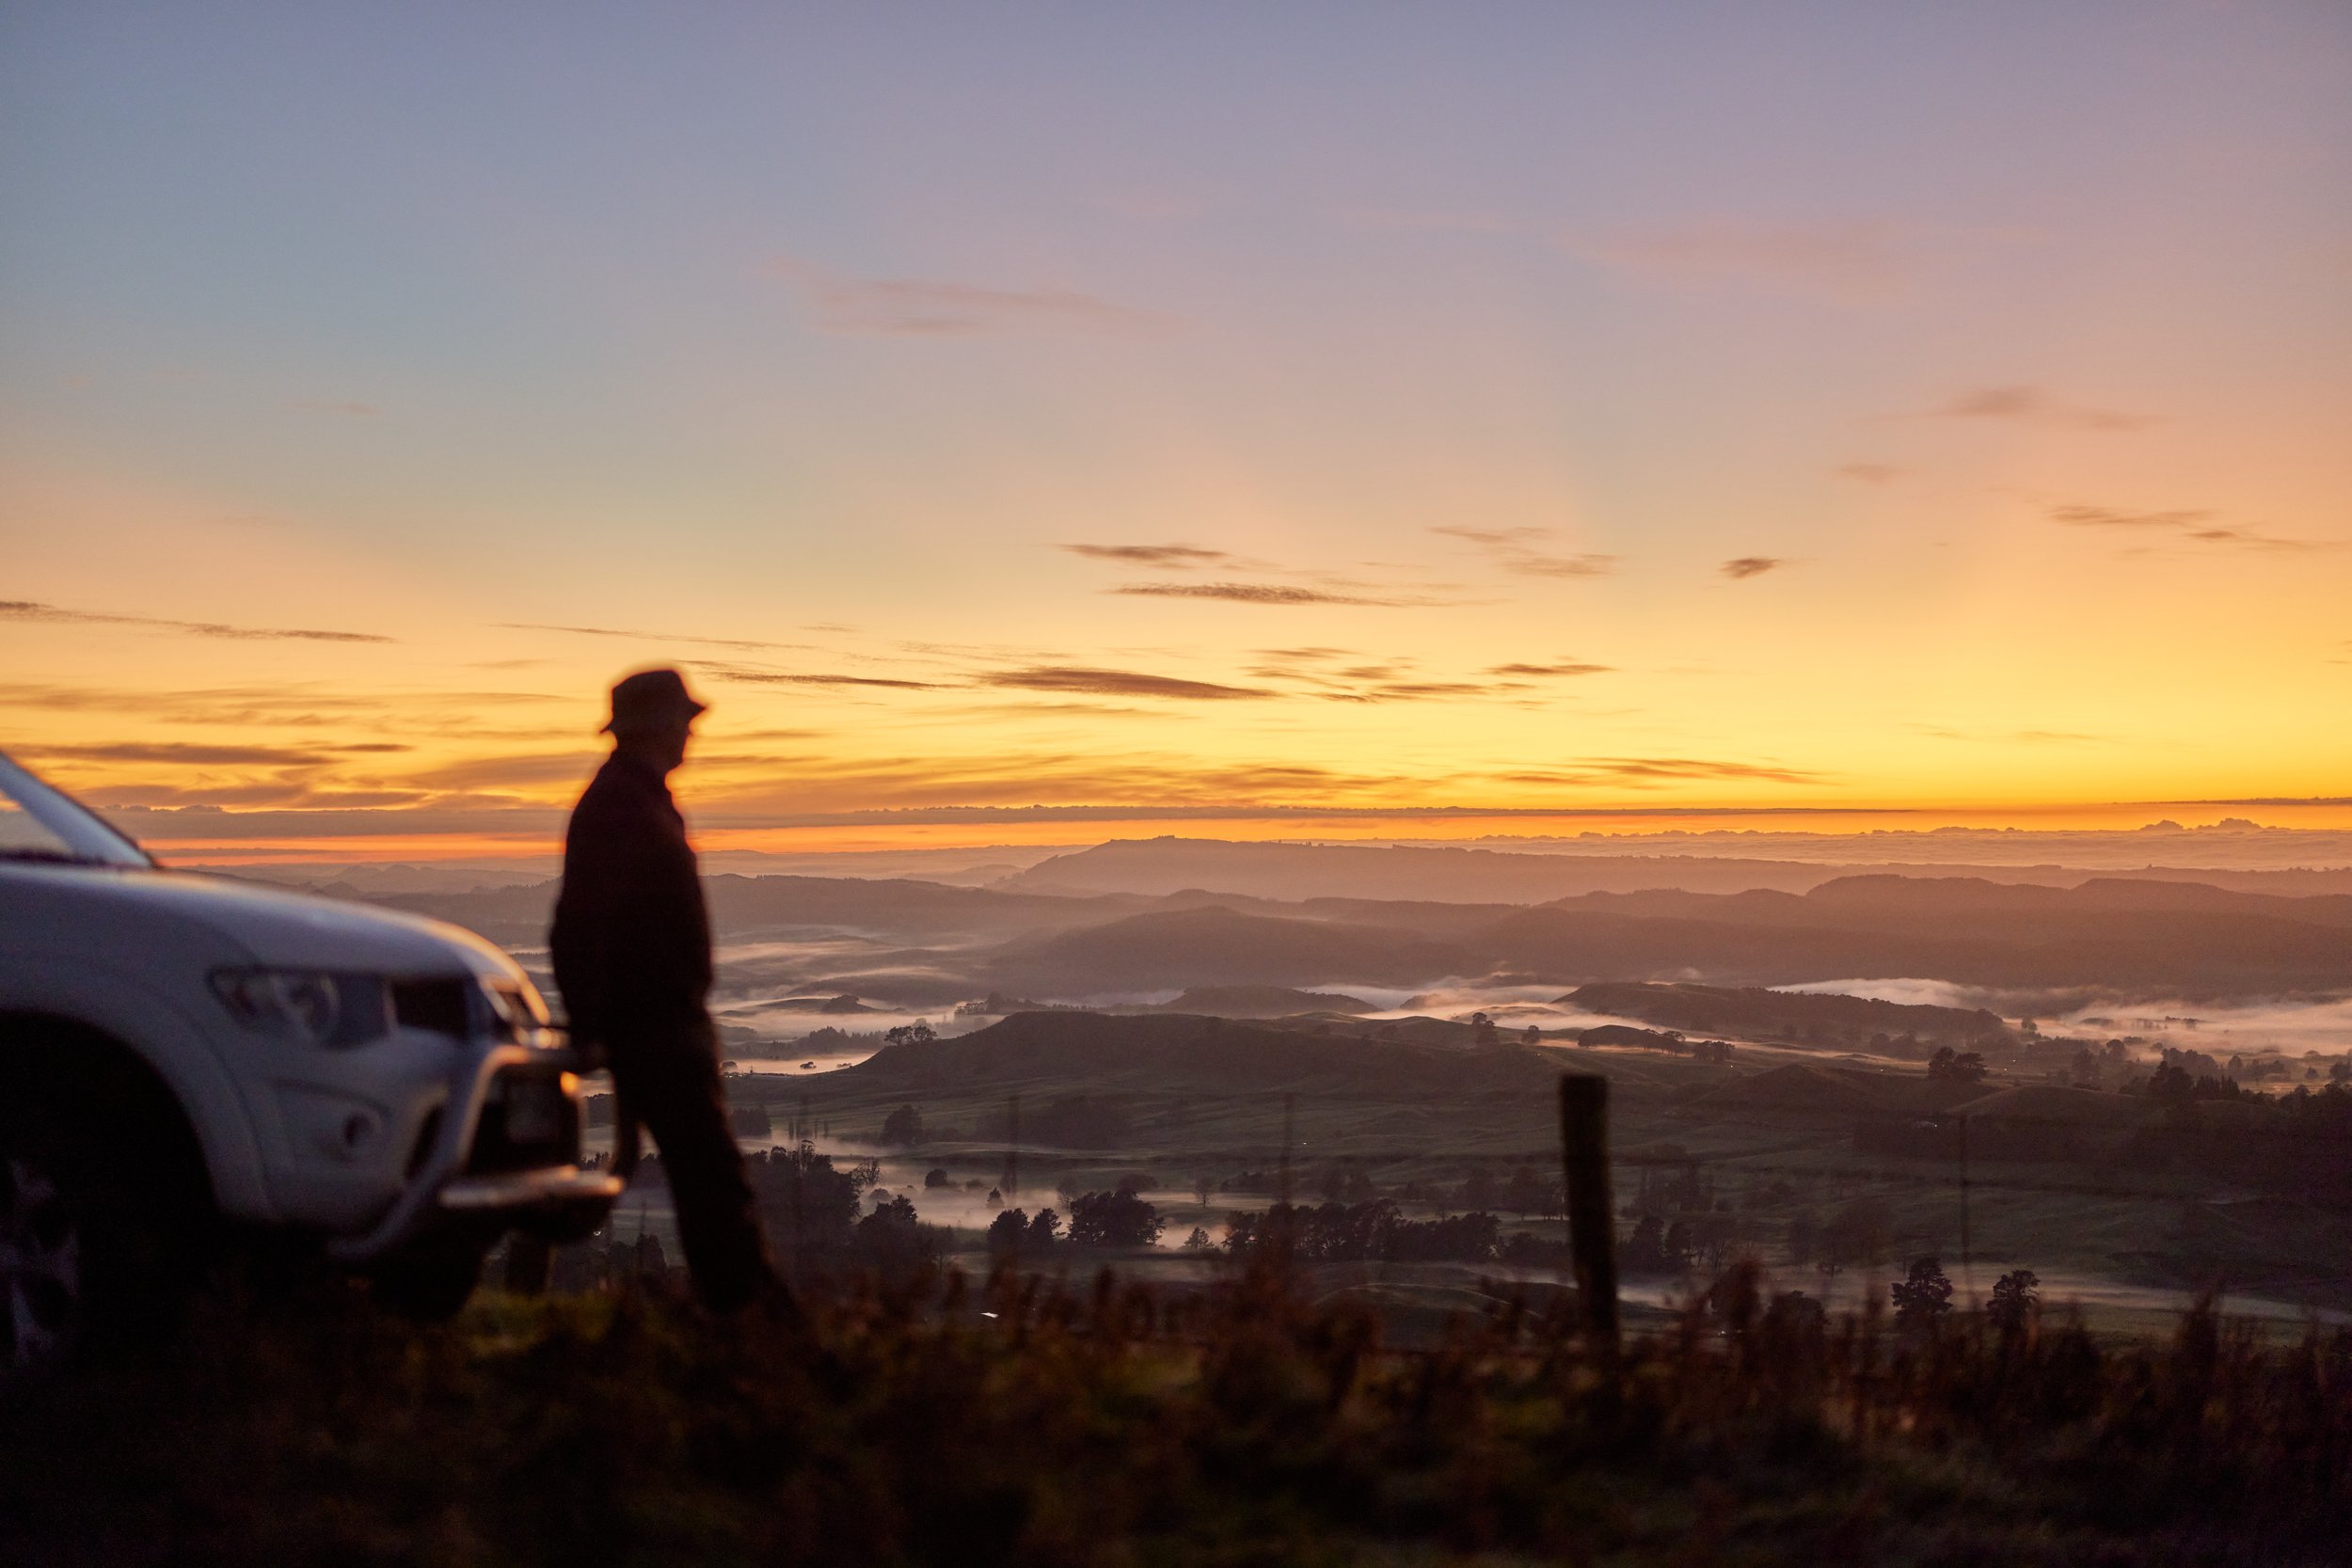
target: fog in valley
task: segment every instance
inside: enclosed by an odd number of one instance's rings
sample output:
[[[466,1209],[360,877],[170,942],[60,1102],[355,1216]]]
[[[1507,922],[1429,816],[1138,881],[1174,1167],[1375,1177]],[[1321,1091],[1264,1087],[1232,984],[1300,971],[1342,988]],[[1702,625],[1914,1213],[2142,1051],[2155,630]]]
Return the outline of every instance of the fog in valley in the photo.
[[[1565,1262],[1554,1085],[1563,1069],[1607,1076],[1628,1301],[1663,1308],[1741,1256],[1828,1304],[1855,1304],[1918,1256],[1936,1256],[1966,1294],[2018,1268],[2115,1328],[2145,1327],[2209,1288],[2279,1323],[2352,1310],[2348,1079],[2352,1079],[2352,881],[2340,836],[2231,824],[2128,832],[1695,833],[1456,845],[1271,844],[1156,838],[1028,853],[993,849],[795,858],[787,870],[727,855],[707,867],[720,965],[715,999],[739,1136],[750,1150],[805,1148],[855,1174],[867,1203],[903,1196],[942,1247],[982,1260],[1008,1211],[1068,1219],[1073,1198],[1124,1188],[1152,1207],[1159,1231],[1137,1267],[1179,1279],[1213,1272],[1269,1205],[1385,1205],[1404,1227],[1491,1214],[1491,1227],[1448,1253],[1329,1262],[1332,1285],[1437,1311],[1483,1275],[1556,1280]],[[405,865],[258,873],[464,924],[507,945],[542,977],[552,881],[531,867]],[[615,1234],[667,1234],[658,1183],[623,1205]]]

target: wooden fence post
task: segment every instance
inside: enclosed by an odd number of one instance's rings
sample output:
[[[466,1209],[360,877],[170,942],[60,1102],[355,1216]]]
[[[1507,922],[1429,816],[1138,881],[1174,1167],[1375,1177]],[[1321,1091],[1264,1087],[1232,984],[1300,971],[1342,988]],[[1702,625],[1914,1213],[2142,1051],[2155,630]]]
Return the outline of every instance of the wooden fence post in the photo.
[[[1559,1087],[1566,1201],[1572,1261],[1586,1331],[1597,1341],[1613,1349],[1620,1338],[1613,1212],[1607,1142],[1608,1079],[1595,1074],[1564,1074]]]

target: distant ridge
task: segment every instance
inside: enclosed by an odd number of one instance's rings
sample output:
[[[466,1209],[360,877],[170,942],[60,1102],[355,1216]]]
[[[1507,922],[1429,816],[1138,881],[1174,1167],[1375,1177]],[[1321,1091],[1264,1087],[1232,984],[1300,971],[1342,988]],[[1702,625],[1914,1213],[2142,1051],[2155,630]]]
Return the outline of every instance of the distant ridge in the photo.
[[[1697,850],[1658,855],[1549,853],[1481,848],[1243,842],[1170,837],[1116,841],[1049,859],[993,885],[1001,891],[1073,895],[1129,894],[1161,896],[1188,889],[1283,900],[1327,897],[1530,904],[1597,892],[1628,893],[1655,889],[1720,894],[1763,889],[1800,894],[1858,873],[2070,887],[2091,880],[2198,882],[2219,889],[2288,895],[2352,893],[2352,870],[2090,870],[2052,863],[2007,866],[1966,863],[1834,863],[1712,856]]]
[[[1442,975],[1484,974],[1487,963],[1464,948],[1393,927],[1338,922],[1275,918],[1213,906],[1140,914],[1054,936],[1000,953],[986,968],[992,987],[1033,994],[1084,995],[1203,985],[1295,986],[1322,984],[1406,986]]]

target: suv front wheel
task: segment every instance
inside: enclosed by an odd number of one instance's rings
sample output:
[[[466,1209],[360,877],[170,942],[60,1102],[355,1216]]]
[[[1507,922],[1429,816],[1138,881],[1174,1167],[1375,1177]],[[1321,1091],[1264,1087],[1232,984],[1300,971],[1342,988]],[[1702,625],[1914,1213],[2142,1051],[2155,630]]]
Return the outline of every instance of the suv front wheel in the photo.
[[[53,1171],[37,1155],[0,1149],[0,1366],[21,1370],[65,1360],[79,1344],[85,1320],[82,1283],[82,1226],[74,1206]]]
[[[208,1184],[184,1122],[151,1080],[83,1060],[69,1070],[25,1070],[25,1057],[0,1053],[0,1376],[69,1360],[141,1358],[153,1354],[170,1338],[220,1236]]]

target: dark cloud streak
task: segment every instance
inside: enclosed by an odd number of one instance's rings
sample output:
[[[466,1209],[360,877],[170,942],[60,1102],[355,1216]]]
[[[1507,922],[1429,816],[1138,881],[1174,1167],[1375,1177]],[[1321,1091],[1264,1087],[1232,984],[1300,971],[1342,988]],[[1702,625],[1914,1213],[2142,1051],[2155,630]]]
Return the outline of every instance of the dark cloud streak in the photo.
[[[680,643],[747,650],[783,650],[810,648],[811,644],[652,633],[638,630],[531,623],[495,623],[496,628],[550,632],[570,635],[655,642]]]
[[[1335,605],[1394,608],[1427,608],[1450,602],[1434,598],[1384,596],[1284,585],[1218,582],[1211,583],[1146,583],[1122,585],[1104,591],[1114,595],[1203,599],[1269,606]]]
[[[995,688],[1125,697],[1153,697],[1213,701],[1268,698],[1278,694],[1264,689],[1237,687],[1129,672],[1069,666],[1042,666],[981,675],[977,684]]]
[[[1531,542],[1552,537],[1552,530],[1530,527],[1491,530],[1461,526],[1432,526],[1431,532],[1467,542],[1492,557],[1502,569],[1518,575],[1556,578],[1583,578],[1612,575],[1619,558],[1613,555],[1591,553],[1563,556],[1536,550]]]
[[[1571,660],[1564,660],[1553,664],[1512,663],[1488,668],[1486,673],[1532,677],[1549,677],[1577,676],[1613,672],[1613,667]]]
[[[0,601],[0,618],[44,623],[132,626],[208,638],[239,641],[286,640],[350,643],[389,644],[397,641],[388,636],[334,630],[244,627],[223,624],[70,610],[33,601]]]
[[[1057,548],[1087,558],[1163,569],[1185,570],[1233,562],[1234,558],[1227,551],[1179,544],[1158,545],[1099,545],[1083,543],[1058,545]]]
[[[2053,520],[2066,526],[2169,531],[2185,540],[2262,551],[2296,552],[2342,548],[2344,542],[2297,539],[2265,535],[2246,528],[2207,523],[2214,514],[2202,509],[2136,511],[2084,504],[2052,506],[2049,515]]]
[[[2010,420],[2110,432],[2142,428],[2158,422],[2155,417],[2070,405],[2057,401],[2037,386],[2025,383],[1988,388],[1962,394],[1933,412],[1937,417],[1961,420]]]

